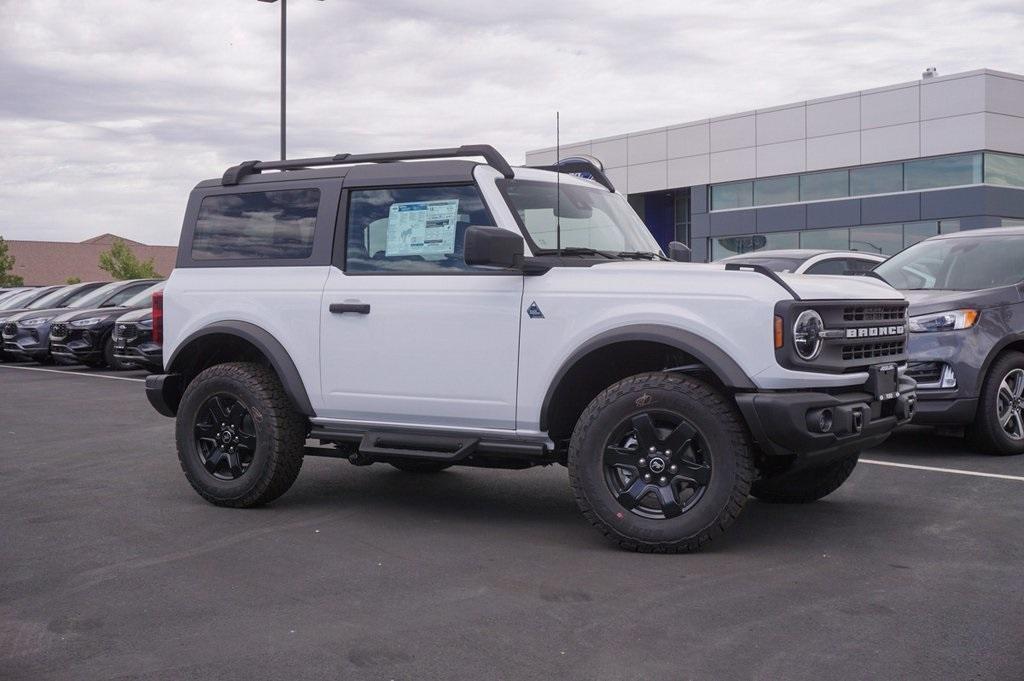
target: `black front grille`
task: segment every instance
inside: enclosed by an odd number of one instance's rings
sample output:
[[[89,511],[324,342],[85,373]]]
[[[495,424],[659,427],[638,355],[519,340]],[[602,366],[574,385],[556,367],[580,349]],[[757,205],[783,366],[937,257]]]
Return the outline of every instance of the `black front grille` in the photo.
[[[54,323],[51,328],[51,337],[58,339],[65,338],[68,334],[68,328],[67,324],[63,323]]]
[[[905,349],[905,343],[902,341],[867,343],[854,345],[852,344],[842,346],[842,360],[847,361],[881,359],[892,357],[899,357],[902,359]]]
[[[17,335],[17,325],[14,323],[5,323],[2,328],[2,334],[7,337],[13,337]]]
[[[129,340],[134,339],[138,334],[138,328],[135,324],[123,323],[115,324],[112,334],[115,338]]]
[[[905,317],[905,305],[873,305],[869,306],[850,306],[844,307],[843,314],[843,320],[848,322],[895,321],[902,321]]]

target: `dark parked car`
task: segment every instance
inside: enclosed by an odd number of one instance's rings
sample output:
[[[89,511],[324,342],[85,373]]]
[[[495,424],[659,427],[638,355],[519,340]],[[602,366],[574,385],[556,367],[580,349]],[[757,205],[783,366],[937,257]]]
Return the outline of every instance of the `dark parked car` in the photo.
[[[16,298],[0,303],[0,335],[7,329],[7,322],[26,312],[32,312],[39,310],[62,309],[101,286],[102,282],[92,282],[65,286],[52,286],[34,290],[27,293],[19,294]],[[0,337],[0,359],[13,359],[5,350],[5,344]]]
[[[1006,227],[959,232],[930,238],[894,256],[877,268],[875,272],[909,298],[909,375],[918,381],[916,423],[944,426],[962,426],[984,452],[1003,455],[1024,453],[1024,228]],[[873,314],[868,307],[862,314]]]
[[[132,280],[101,284],[80,284],[71,286],[90,286],[84,293],[76,291],[75,296],[71,301],[59,306],[43,307],[49,297],[42,298],[33,305],[31,309],[9,317],[2,328],[3,347],[6,354],[17,359],[26,359],[44,362],[50,361],[49,340],[50,327],[56,317],[72,309],[78,310],[115,307],[156,282],[158,280]]]
[[[786,272],[798,274],[821,274],[842,275],[851,272],[863,272],[872,270],[880,263],[886,261],[886,256],[860,251],[809,249],[781,249],[777,250],[761,250],[727,257],[716,262],[723,263],[760,264],[775,272]]]
[[[158,339],[153,338],[153,322],[152,307],[131,311],[118,318],[113,328],[114,356],[123,364],[131,364],[155,372],[162,372],[163,368],[162,346]]]
[[[108,366],[115,369],[129,368],[121,363],[115,355],[115,342],[111,336],[116,320],[129,311],[151,308],[152,293],[163,288],[163,281],[147,286],[117,306],[92,309],[77,309],[55,317],[51,323],[49,336],[50,353],[56,361],[65,364],[84,364],[91,367]]]

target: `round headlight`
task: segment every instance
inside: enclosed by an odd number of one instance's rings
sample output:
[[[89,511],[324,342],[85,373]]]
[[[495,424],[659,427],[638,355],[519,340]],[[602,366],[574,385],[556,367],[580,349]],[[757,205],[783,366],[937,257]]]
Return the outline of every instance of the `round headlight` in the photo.
[[[819,314],[813,310],[805,310],[798,315],[793,327],[794,344],[798,356],[804,360],[813,360],[819,353],[822,346],[821,333],[823,329],[823,322]]]

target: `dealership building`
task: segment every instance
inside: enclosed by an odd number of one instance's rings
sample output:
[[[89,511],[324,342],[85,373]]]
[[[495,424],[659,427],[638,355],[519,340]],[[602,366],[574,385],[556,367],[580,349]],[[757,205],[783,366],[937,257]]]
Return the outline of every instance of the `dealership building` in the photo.
[[[691,246],[695,260],[713,260],[737,253],[776,248],[836,248],[890,254],[929,236],[957,230],[1024,224],[1024,76],[984,69],[945,76],[926,73],[921,80],[570,144],[561,146],[561,157],[584,154],[599,157],[616,189],[628,198],[663,247],[674,238]],[[526,153],[529,165],[554,163],[556,152],[553,147]]]

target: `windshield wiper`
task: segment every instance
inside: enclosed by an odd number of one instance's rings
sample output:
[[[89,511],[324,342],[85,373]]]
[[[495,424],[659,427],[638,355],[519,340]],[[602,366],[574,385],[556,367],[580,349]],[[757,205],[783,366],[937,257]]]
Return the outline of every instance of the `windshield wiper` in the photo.
[[[670,259],[658,253],[641,251],[621,251],[616,254],[618,257],[627,258],[647,260],[660,260],[669,261]]]
[[[560,249],[538,249],[538,253],[546,255],[556,255],[560,253],[562,255],[599,255],[613,260],[616,256],[608,252],[586,247],[563,247]]]

